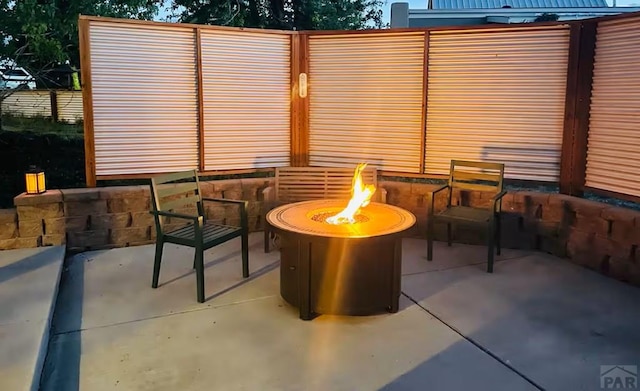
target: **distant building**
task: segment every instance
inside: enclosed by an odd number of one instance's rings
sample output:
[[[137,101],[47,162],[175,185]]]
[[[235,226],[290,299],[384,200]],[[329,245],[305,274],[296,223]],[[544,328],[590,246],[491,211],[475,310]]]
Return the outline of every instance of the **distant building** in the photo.
[[[609,7],[605,0],[427,0],[427,9],[409,9],[409,4],[405,2],[391,3],[391,28],[414,27],[428,27],[451,26],[476,25],[496,23],[503,24],[532,22],[539,16],[545,14],[557,14],[559,21],[573,20],[640,11],[640,7]]]

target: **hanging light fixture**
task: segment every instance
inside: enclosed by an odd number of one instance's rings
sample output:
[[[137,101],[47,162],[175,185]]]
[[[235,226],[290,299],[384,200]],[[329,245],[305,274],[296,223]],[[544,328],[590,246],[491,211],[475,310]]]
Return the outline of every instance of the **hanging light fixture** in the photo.
[[[26,190],[27,194],[40,194],[46,191],[45,182],[45,175],[43,170],[39,168],[32,164],[29,169],[25,173]]]

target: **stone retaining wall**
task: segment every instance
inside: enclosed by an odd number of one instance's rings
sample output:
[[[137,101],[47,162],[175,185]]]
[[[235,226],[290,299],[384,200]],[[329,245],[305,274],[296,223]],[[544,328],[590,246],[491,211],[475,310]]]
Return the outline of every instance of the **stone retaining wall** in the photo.
[[[503,202],[502,237],[503,247],[539,250],[570,259],[575,263],[621,280],[640,285],[640,212],[565,195],[528,192],[511,192],[505,196]],[[81,251],[152,243],[156,239],[153,218],[150,214],[149,186],[126,186],[102,188],[51,190],[42,195],[31,196],[21,195],[14,199],[16,209],[0,210],[0,249],[4,249],[65,244],[70,251]],[[271,183],[272,178],[252,178],[206,182],[200,183],[204,197],[244,199],[249,201],[249,223],[251,231],[262,230],[263,224],[260,214],[262,207],[262,190]],[[388,203],[402,207],[414,213],[418,221],[410,236],[426,237],[427,209],[427,195],[436,185],[399,182],[382,180],[378,183],[387,190]],[[208,204],[207,217],[223,222],[237,223],[237,206]],[[468,227],[454,227],[453,235],[455,243],[484,244],[485,233]],[[474,206],[488,205],[491,199],[480,192],[453,194],[453,203]],[[444,191],[436,197],[436,210],[445,206],[447,195]],[[436,240],[446,240],[446,227],[436,226]]]
[[[640,212],[580,198],[551,193],[523,192],[510,192],[502,200],[502,247],[543,251],[560,257],[569,258],[572,262],[624,281],[640,285]],[[435,185],[383,181],[381,185],[388,191],[387,202],[412,211],[419,221],[412,233],[421,237],[426,237],[427,215],[427,194],[434,189]],[[454,227],[453,232],[454,241],[459,243],[485,244],[486,233],[467,227]],[[452,200],[454,204],[473,206],[489,206],[491,201],[490,197],[478,192],[454,194]],[[435,226],[435,240],[446,241],[446,225]],[[446,205],[446,191],[436,195],[435,206],[437,211]]]
[[[113,186],[115,187],[50,190],[41,195],[30,195],[22,194],[14,199],[15,209],[3,210],[0,214],[0,249],[4,249],[66,244],[68,251],[81,251],[146,244],[154,242],[156,233],[153,216],[149,213],[151,206],[149,186]],[[260,213],[262,206],[262,190],[268,186],[270,180],[263,178],[224,180],[200,183],[203,197],[242,199],[249,201],[249,225],[251,231],[262,230],[262,223]],[[239,214],[235,205],[215,205],[208,202],[206,208],[208,217],[221,222],[239,223]],[[178,222],[166,220],[168,229],[182,225]]]

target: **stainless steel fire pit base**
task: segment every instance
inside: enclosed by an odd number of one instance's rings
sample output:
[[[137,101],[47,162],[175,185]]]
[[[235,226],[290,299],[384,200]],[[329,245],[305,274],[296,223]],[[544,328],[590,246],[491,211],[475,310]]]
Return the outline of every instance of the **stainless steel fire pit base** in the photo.
[[[285,301],[299,309],[301,319],[308,320],[319,314],[352,315],[368,315],[386,312],[398,312],[401,272],[401,234],[415,224],[415,217],[410,213],[394,206],[373,203],[363,209],[355,224],[347,226],[334,226],[324,222],[324,216],[328,213],[338,212],[345,205],[345,201],[319,200],[286,205],[275,209],[267,215],[267,222],[280,237],[281,269],[280,292]]]

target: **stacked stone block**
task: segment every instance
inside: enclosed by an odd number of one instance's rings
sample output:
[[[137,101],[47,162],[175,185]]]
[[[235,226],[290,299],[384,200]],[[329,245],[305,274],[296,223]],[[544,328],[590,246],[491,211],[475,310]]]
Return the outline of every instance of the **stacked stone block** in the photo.
[[[556,194],[529,192],[510,192],[502,200],[502,247],[538,250],[569,258],[575,263],[621,280],[640,285],[640,212],[583,199]],[[100,188],[52,190],[40,195],[21,195],[15,198],[15,209],[0,210],[0,249],[6,249],[65,244],[72,251],[80,251],[154,243],[156,233],[153,219],[149,186],[124,186]],[[271,178],[248,178],[201,182],[203,197],[247,200],[250,232],[262,230],[263,190],[273,182]],[[417,217],[417,223],[408,235],[426,239],[429,195],[438,185],[381,180],[378,185],[387,190],[387,202],[411,211]],[[207,219],[225,224],[239,224],[238,206],[207,202],[205,206]],[[488,207],[491,202],[491,195],[479,192],[453,192],[452,204]],[[486,233],[481,230],[458,226],[453,229],[453,240],[460,243],[485,244]],[[435,209],[440,210],[446,206],[448,194],[444,190],[435,197]],[[436,225],[435,240],[446,240],[446,225]],[[184,225],[186,221],[165,219],[165,229],[172,229]],[[180,212],[193,213],[195,205]]]
[[[22,194],[14,199],[15,209],[0,210],[0,249],[7,249],[65,244],[70,251],[81,251],[138,245],[153,243],[156,235],[154,217],[149,213],[151,208],[150,186],[116,186],[112,187],[52,190],[40,195],[30,195]],[[249,201],[248,212],[249,228],[251,232],[262,230],[261,211],[263,201],[262,190],[270,184],[268,177],[207,182],[201,182],[201,189],[204,197],[215,198],[240,199]],[[238,205],[208,202],[204,204],[207,217],[216,222],[226,224],[240,224]],[[166,218],[163,223],[166,230],[171,230],[189,223],[184,220]],[[175,212],[190,214],[195,213],[195,204]]]

